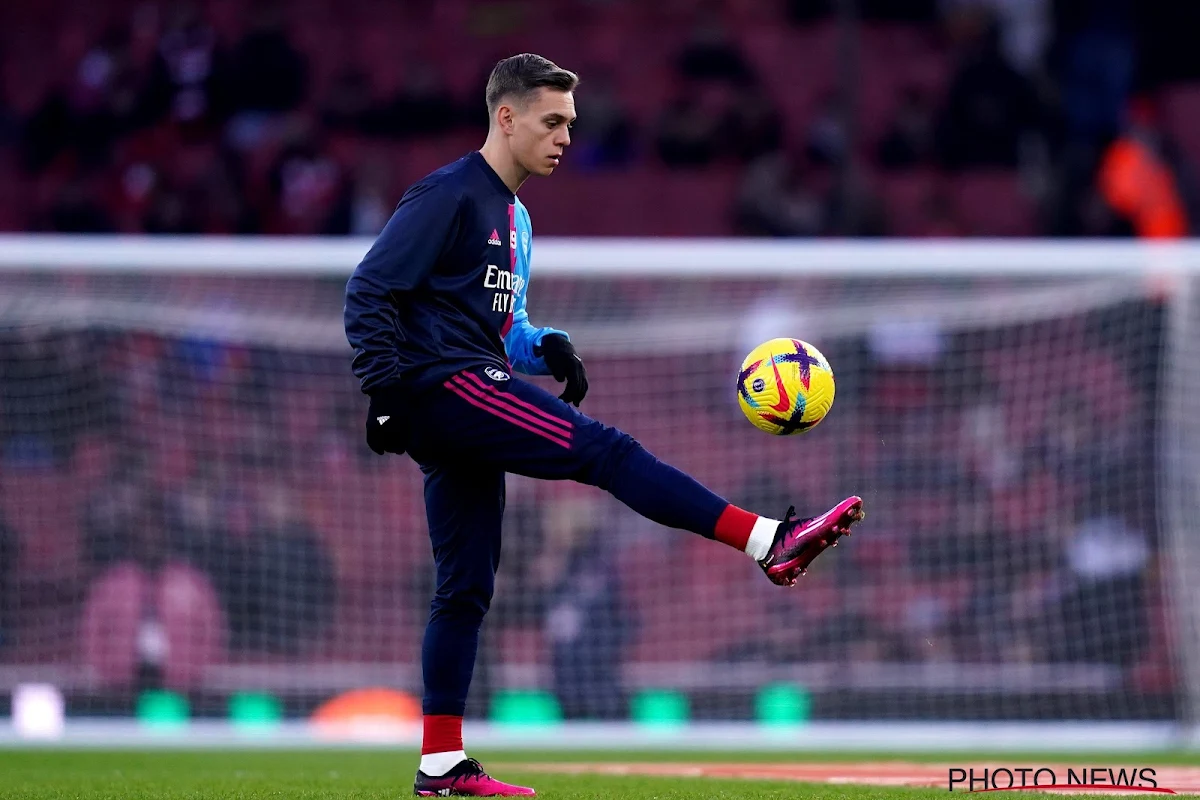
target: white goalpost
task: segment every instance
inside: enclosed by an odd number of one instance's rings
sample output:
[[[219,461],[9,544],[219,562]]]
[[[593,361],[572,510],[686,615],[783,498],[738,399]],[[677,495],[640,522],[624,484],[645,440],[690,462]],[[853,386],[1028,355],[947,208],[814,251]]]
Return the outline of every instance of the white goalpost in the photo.
[[[1189,741],[1200,698],[1200,553],[1195,522],[1200,511],[1200,245],[1111,242],[847,242],[537,239],[527,305],[533,322],[568,330],[587,363],[592,389],[581,410],[623,430],[732,501],[777,517],[792,503],[803,514],[853,492],[864,497],[868,518],[846,545],[822,557],[794,592],[769,586],[754,565],[705,540],[649,524],[592,488],[510,479],[503,562],[467,716],[497,743],[717,744],[739,729],[758,747],[850,742],[870,747],[1068,745],[1146,747]],[[148,692],[183,696],[198,729],[222,742],[230,696],[270,696],[285,720],[273,742],[303,741],[306,719],[331,696],[372,685],[419,696],[419,643],[432,582],[419,470],[404,458],[377,459],[361,441],[365,403],[351,374],[342,323],[342,288],[370,240],[56,237],[0,236],[0,698],[27,684],[51,684],[67,699],[67,729],[105,740]],[[828,420],[802,437],[769,438],[743,420],[734,399],[736,366],[751,347],[774,336],[800,337],[821,347],[837,376],[838,396]],[[508,712],[555,727],[503,727]],[[659,555],[670,540],[682,545],[667,566]],[[0,739],[21,737],[0,720]]]

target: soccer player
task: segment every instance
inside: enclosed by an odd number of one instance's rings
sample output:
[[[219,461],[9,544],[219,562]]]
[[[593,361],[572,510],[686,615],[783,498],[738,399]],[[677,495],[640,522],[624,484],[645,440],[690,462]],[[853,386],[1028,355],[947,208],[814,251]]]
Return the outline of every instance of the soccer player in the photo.
[[[532,325],[526,309],[531,253],[531,218],[515,194],[530,175],[550,176],[570,143],[577,75],[537,55],[521,54],[498,62],[485,89],[491,128],[482,147],[414,183],[346,285],[344,319],[347,337],[354,351],[352,368],[369,400],[365,439],[375,453],[409,454],[423,472],[427,519],[436,569],[436,589],[423,642],[423,744],[414,791],[419,796],[533,795],[533,790],[496,781],[463,752],[461,726],[482,623],[490,603],[500,555],[506,472],[550,480],[568,479],[599,487],[651,520],[722,542],[750,555],[776,585],[792,586],[812,561],[863,517],[861,499],[851,496],[815,518],[795,519],[791,508],[780,521],[737,508],[680,471],[654,457],[628,434],[583,415],[577,409],[589,390],[584,364],[566,332]],[[566,385],[559,398],[511,373],[550,375]],[[664,543],[664,562],[671,559],[671,544]]]

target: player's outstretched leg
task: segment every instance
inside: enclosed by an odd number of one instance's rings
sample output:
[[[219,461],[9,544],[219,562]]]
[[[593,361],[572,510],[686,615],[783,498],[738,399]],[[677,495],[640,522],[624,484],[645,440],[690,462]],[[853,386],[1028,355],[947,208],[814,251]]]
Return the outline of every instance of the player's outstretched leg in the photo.
[[[783,520],[759,516],[731,504],[680,470],[657,459],[632,438],[617,429],[600,426],[595,435],[606,452],[606,457],[593,460],[579,479],[605,489],[634,510],[661,524],[691,531],[722,542],[751,556],[774,584],[792,586],[817,556],[844,535],[850,535],[852,525],[865,517],[861,498],[852,495],[818,516],[796,520],[794,508],[789,508]]]
[[[734,506],[685,473],[653,456],[628,434],[590,418],[535,385],[505,375],[500,379],[482,369],[467,371],[446,381],[444,393],[429,394],[413,417],[428,420],[440,414],[459,422],[454,426],[415,428],[410,453],[468,452],[477,461],[505,471],[543,479],[570,479],[602,488],[640,514],[665,526],[690,531],[726,544],[751,556],[774,583],[791,586],[821,552],[832,545],[863,517],[862,500],[856,496],[848,498],[822,514],[802,520],[793,520],[794,510],[789,510],[783,520],[760,516]]]
[[[452,425],[413,424],[407,432],[408,451],[420,462],[452,454],[495,469],[540,479],[573,480],[602,488],[643,516],[665,526],[689,531],[721,542],[750,555],[776,584],[791,585],[818,555],[832,545],[863,517],[861,499],[852,496],[825,512],[805,520],[793,520],[791,510],[782,520],[758,515],[732,505],[687,474],[653,456],[628,434],[592,419],[537,386],[493,370],[479,368],[465,371],[449,379],[440,390],[416,397],[408,420],[454,420]]]

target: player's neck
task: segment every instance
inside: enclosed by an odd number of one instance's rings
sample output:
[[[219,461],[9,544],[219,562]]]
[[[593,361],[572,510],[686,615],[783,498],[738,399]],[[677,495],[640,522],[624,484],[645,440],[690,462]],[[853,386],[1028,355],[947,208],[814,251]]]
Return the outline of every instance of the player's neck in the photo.
[[[517,163],[503,143],[497,141],[489,136],[479,151],[486,162],[509,189],[516,194],[530,173]]]

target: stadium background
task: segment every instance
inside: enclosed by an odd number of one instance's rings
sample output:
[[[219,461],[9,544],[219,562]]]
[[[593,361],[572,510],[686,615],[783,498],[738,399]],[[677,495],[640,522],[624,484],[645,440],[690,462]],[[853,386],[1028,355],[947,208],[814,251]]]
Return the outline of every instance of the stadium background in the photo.
[[[1200,12],[1178,3],[929,0],[661,2],[563,1],[46,3],[0,6],[0,228],[18,234],[0,241],[0,714],[18,686],[51,683],[64,693],[69,720],[169,714],[181,698],[196,717],[226,720],[234,697],[297,721],[340,692],[370,685],[417,691],[417,651],[431,580],[417,474],[403,460],[376,460],[361,441],[363,408],[337,328],[344,278],[409,181],[478,145],[486,126],[481,87],[493,61],[510,52],[537,51],[582,74],[574,142],[560,171],[522,190],[539,241],[560,236],[557,259],[534,255],[533,318],[576,332],[594,386],[586,408],[742,504],[771,513],[853,492],[868,498],[869,523],[796,593],[772,592],[752,565],[694,540],[665,577],[660,553],[666,536],[590,489],[512,481],[504,564],[471,699],[471,719],[690,720],[1061,720],[1186,721],[1188,679],[1165,555],[1162,461],[1169,293],[1127,270],[1034,277],[974,264],[967,237],[1186,238],[1196,224],[1200,127],[1200,58],[1186,41]],[[833,417],[801,440],[768,441],[738,417],[729,378],[742,352],[772,334],[817,340],[840,378]],[[813,269],[737,274],[759,254],[751,237],[794,244],[798,263],[816,258],[794,241],[867,236],[891,248],[877,262],[903,264],[913,238],[964,243],[951,276],[898,267],[897,277]],[[80,234],[285,236],[268,272],[243,250],[227,270],[196,269],[206,242],[190,238],[161,263],[120,269],[120,256]],[[648,270],[604,274],[609,237],[748,237],[728,269],[689,273],[680,254],[642,255]],[[316,240],[342,242],[319,269],[280,269]],[[798,619],[792,632],[755,621],[766,607]],[[27,259],[30,241],[72,257]],[[909,299],[922,311],[896,322]],[[572,272],[571,255],[596,266]]]

